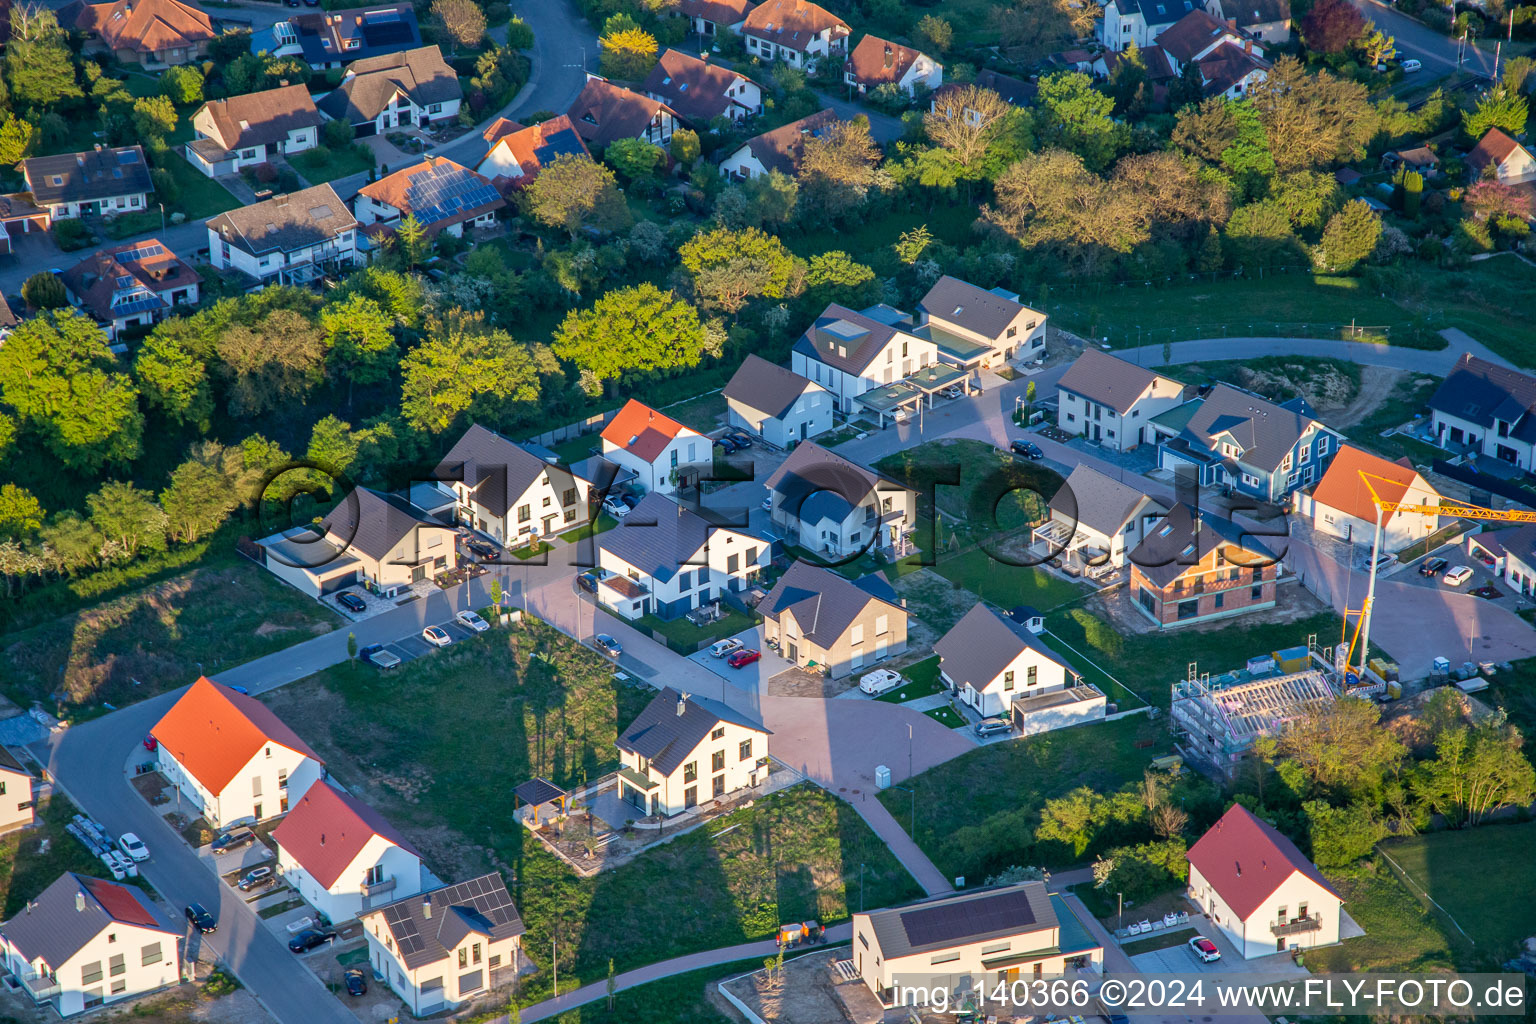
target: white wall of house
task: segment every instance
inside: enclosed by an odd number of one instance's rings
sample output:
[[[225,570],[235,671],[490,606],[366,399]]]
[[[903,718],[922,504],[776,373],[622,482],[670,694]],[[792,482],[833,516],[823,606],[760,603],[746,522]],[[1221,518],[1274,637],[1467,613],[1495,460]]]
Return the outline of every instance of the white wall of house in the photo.
[[[363,577],[379,592],[387,596],[415,582],[430,578],[438,571],[452,570],[456,565],[456,532],[452,527],[418,525],[399,542],[392,552],[380,559],[349,545],[353,538],[329,532],[325,538],[339,548],[343,548],[358,561]]]
[[[335,259],[346,265],[354,265],[357,260],[355,230],[349,229],[339,233],[329,241],[299,248],[290,252],[270,252],[258,257],[231,243],[226,243],[213,228],[208,230],[209,240],[210,263],[217,269],[233,268],[263,281],[276,277],[286,270],[304,265]]]
[[[1298,491],[1292,493],[1297,513],[1311,519],[1314,530],[1356,544],[1371,545],[1376,527],[1375,519],[1367,520],[1318,502],[1309,494]],[[1412,513],[1399,512],[1383,515],[1382,524],[1381,551],[1394,553],[1430,535],[1440,528],[1440,517]],[[1410,503],[1437,503],[1440,496],[1429,487],[1416,485],[1410,488],[1401,500]]]
[[[59,990],[51,1000],[62,1017],[68,1017],[95,1006],[129,999],[179,982],[180,964],[177,933],[114,921],[63,964],[49,965],[40,960],[27,962],[22,953],[0,934],[6,969],[36,988],[46,985],[45,975],[51,969]]]
[[[398,127],[418,125],[427,122],[436,122],[457,117],[462,101],[458,98],[420,106],[401,90],[397,90],[387,104],[372,120],[376,130],[381,133]]]
[[[364,848],[328,888],[323,886],[279,843],[277,861],[278,871],[311,906],[323,913],[334,923],[347,921],[357,917],[370,905],[380,905],[420,893],[422,876],[420,858],[381,836],[372,835]],[[373,897],[365,896],[365,889],[372,887]],[[394,889],[383,889],[392,880]]]
[[[197,808],[210,824],[219,829],[241,821],[264,820],[285,812],[289,806],[301,799],[311,785],[321,777],[322,766],[314,759],[270,740],[231,780],[220,793],[209,792],[177,759],[175,752],[162,743],[159,748],[159,762],[162,771],[179,790],[179,798]]]
[[[0,834],[30,824],[34,820],[33,793],[33,778],[27,774],[6,769],[0,769]]]
[[[785,505],[783,494],[776,490],[770,491],[770,521],[776,526],[791,533],[797,545],[832,558],[844,558],[864,551],[888,546],[910,533],[915,521],[915,497],[913,492],[892,485],[889,489],[875,489],[840,522],[824,516],[813,521],[796,514],[797,510]],[[900,512],[900,519],[882,523],[884,516]],[[807,502],[801,500],[801,511]]]
[[[1031,647],[1026,647],[993,678],[977,686],[972,682],[960,683],[948,675],[941,659],[940,674],[949,685],[957,688],[958,696],[985,718],[1007,714],[1014,698],[1032,696],[1063,690],[1071,679],[1063,665]]]
[[[702,470],[713,465],[712,441],[685,426],[652,463],[648,462],[637,455],[607,439],[603,439],[603,457],[623,468],[631,470],[645,490],[671,494],[677,490],[677,479],[688,470]]]
[[[414,1015],[421,1016],[457,1007],[485,990],[492,982],[492,972],[515,969],[521,937],[511,937],[493,942],[477,932],[470,935],[444,959],[415,969],[408,968],[396,949],[381,914],[365,914],[363,920],[370,965],[387,979],[389,986],[406,1004]]]
[[[834,400],[824,387],[811,383],[793,405],[780,416],[772,417],[737,399],[728,399],[728,415],[730,424],[759,434],[770,444],[784,448],[796,441],[811,438],[832,428],[834,417]]]
[[[513,179],[521,177],[526,173],[513,155],[511,148],[504,140],[500,140],[486,155],[475,168],[476,172],[487,178],[492,179],[501,176]]]
[[[608,572],[627,577],[649,590],[644,611],[671,617],[718,599],[726,592],[739,593],[748,589],[754,576],[770,563],[770,546],[768,541],[732,530],[712,529],[705,545],[682,565],[669,580],[660,580],[599,545],[599,567]],[[610,589],[600,587],[599,592],[617,599],[617,595]],[[664,605],[675,609],[675,613],[665,614]],[[643,525],[623,529],[646,529]]]
[[[768,169],[756,158],[749,145],[743,145],[722,161],[720,167],[721,175],[742,180],[747,180],[767,175]]]
[[[720,722],[712,735],[699,743],[672,774],[664,777],[636,754],[621,751],[622,764],[658,783],[640,797],[631,782],[620,778],[620,797],[636,807],[637,817],[653,813],[672,816],[690,808],[755,784],[767,776],[767,769],[758,765],[769,754],[767,733],[731,722]]]
[[[1183,387],[1179,382],[1159,377],[1135,401],[1127,413],[1121,416],[1115,409],[1066,390],[1059,391],[1058,420],[1060,428],[1070,433],[1084,436],[1113,450],[1127,451],[1142,443],[1153,443],[1156,439],[1148,425],[1151,419],[1181,404]]]
[[[1432,409],[1431,425],[1443,445],[1469,445],[1482,454],[1509,462],[1529,472],[1536,471],[1536,448],[1529,443],[1507,436],[1500,436],[1500,420],[1488,427]],[[1513,423],[1505,426],[1506,432],[1514,427]]]
[[[387,203],[359,192],[354,203],[354,215],[360,224],[367,225],[378,223],[389,225],[397,224],[402,218],[404,211]],[[450,224],[443,228],[442,232],[456,238],[461,238],[466,223],[475,228],[492,227],[495,223],[495,211],[490,211],[470,221]]]
[[[148,208],[148,193],[131,193],[92,201],[59,203],[46,206],[51,223],[60,220],[77,218],[88,213],[98,213],[104,217],[119,213],[143,211]]]
[[[994,347],[994,354],[983,359],[983,368],[991,368],[1019,354],[1026,358],[1044,352],[1047,318],[1045,314],[1024,306],[998,336],[989,337],[941,315],[920,314],[921,323],[934,325],[947,332]],[[941,351],[939,358],[944,358]]]
[[[573,475],[574,503],[566,504],[564,487],[557,489],[546,470],[513,502],[506,516],[499,515],[475,501],[468,485],[458,480],[451,485],[459,503],[459,514],[462,521],[472,523],[475,528],[505,544],[516,544],[537,528],[541,537],[548,537],[584,524],[588,521],[590,482]]]
[[[794,351],[791,358],[791,369],[826,388],[837,397],[839,407],[845,414],[854,411],[854,400],[867,391],[893,383],[924,367],[935,364],[939,361],[937,345],[931,340],[898,331],[858,375],[842,371],[805,352]]]
[[[1498,180],[1504,183],[1511,184],[1524,182],[1536,177],[1536,162],[1531,153],[1522,146],[1518,146],[1495,170]]]
[[[1329,945],[1339,942],[1341,904],[1338,898],[1299,871],[1295,871],[1246,919],[1239,918],[1192,864],[1188,883],[1190,896],[1207,913],[1220,931],[1245,959],[1253,959],[1292,949]],[[1280,909],[1285,909],[1287,921],[1300,918],[1304,910],[1307,915],[1320,915],[1322,927],[1314,931],[1305,931],[1283,937],[1284,942],[1271,931],[1271,924],[1278,922]]]
[[[743,30],[748,55],[765,60],[781,61],[793,67],[805,67],[829,55],[846,56],[848,49],[848,33],[829,28],[821,31],[800,50],[778,45],[770,40],[753,35],[750,30]]]
[[[1130,41],[1134,41],[1139,48],[1144,48],[1151,41],[1148,37],[1148,28],[1144,17],[1139,11],[1122,16],[1118,4],[1111,0],[1103,9],[1100,25],[1100,40],[1106,49],[1118,52],[1124,50]]]
[[[762,112],[761,89],[756,83],[744,77],[738,77],[727,91],[727,95],[732,101],[732,105],[726,114],[734,121],[739,121]]]
[[[1114,534],[1106,534],[1077,520],[1060,510],[1052,509],[1050,519],[1074,531],[1072,539],[1067,546],[1070,551],[1085,548],[1097,552],[1107,552],[1109,564],[1117,568],[1125,566],[1129,553],[1140,544],[1165,513],[1149,497],[1140,502]]]
[[[1107,708],[1107,697],[1094,687],[1083,687],[1092,693],[1084,699],[1028,710],[1026,703],[1016,702],[1009,708],[1016,731],[1021,735],[1028,736],[1101,720],[1105,717]]]

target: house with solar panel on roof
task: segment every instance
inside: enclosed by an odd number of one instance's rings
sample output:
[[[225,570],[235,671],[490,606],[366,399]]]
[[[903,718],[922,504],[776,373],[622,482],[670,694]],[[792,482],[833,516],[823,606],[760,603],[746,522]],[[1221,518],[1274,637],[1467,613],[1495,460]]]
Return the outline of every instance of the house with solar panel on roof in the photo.
[[[622,762],[619,774],[619,796],[642,816],[673,816],[712,800],[724,798],[741,789],[755,786],[769,775],[768,729],[725,703],[681,693],[665,686],[616,740]]]
[[[154,189],[142,148],[137,145],[113,148],[98,145],[89,151],[26,158],[17,164],[24,177],[25,191],[31,194],[36,206],[48,212],[50,225],[56,221],[97,213],[105,217],[118,213],[142,211],[148,207],[148,200]]]
[[[535,125],[526,127],[505,118],[498,118],[482,132],[489,149],[474,171],[489,179],[505,195],[529,184],[541,170],[562,156],[590,160],[590,152],[568,116],[562,114]]]
[[[276,57],[299,57],[315,70],[340,68],[354,61],[421,47],[420,30],[414,7],[410,2],[359,8],[299,13],[277,22],[270,29],[253,32],[251,43],[251,53]]]
[[[506,207],[506,202],[488,179],[446,158],[429,155],[422,163],[395,172],[360,189],[354,203],[354,215],[370,237],[382,229],[392,231],[407,217],[414,217],[429,239],[444,233],[456,238],[462,237],[465,228],[486,228],[495,225],[497,211]]]
[[[179,941],[183,932],[164,920],[139,888],[67,872],[0,926],[0,950],[6,971],[37,1006],[49,1006],[65,1019],[100,1006],[140,996],[180,982]]]
[[[126,330],[146,327],[160,320],[177,306],[192,306],[198,303],[201,277],[156,238],[95,251],[78,263],[64,271],[62,278],[70,302],[91,314],[106,330],[109,338],[115,340]]]
[[[328,182],[294,193],[278,195],[263,202],[227,211],[207,220],[210,262],[215,268],[241,271],[257,283],[308,284],[331,272],[354,265],[357,260],[357,219]]]
[[[271,834],[277,846],[277,870],[299,895],[334,924],[356,918],[376,907],[419,892],[433,884],[419,853],[406,838],[374,809],[325,779],[310,787]]]
[[[614,527],[598,536],[598,564],[602,576],[597,585],[597,598],[605,606],[630,622],[647,614],[669,621],[731,594],[744,593],[772,559],[769,541],[716,523],[658,493],[650,493]]]
[[[521,939],[526,929],[500,875],[493,873],[431,890],[367,910],[361,916],[370,966],[418,1017],[459,1008],[471,1000],[515,980],[518,972]]]
[[[906,905],[854,915],[851,955],[856,973],[884,1007],[896,1006],[899,1000],[898,986],[942,986],[954,994],[991,990],[999,984],[1067,976],[1079,972],[1102,973],[1103,950],[1059,895],[1048,892],[1044,882],[1028,882],[943,896]]]

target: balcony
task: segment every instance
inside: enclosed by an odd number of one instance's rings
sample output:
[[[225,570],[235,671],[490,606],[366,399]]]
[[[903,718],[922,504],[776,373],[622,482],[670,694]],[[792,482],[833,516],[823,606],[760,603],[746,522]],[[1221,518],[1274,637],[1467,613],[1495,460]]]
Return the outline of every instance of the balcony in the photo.
[[[388,894],[394,891],[397,885],[397,880],[392,876],[373,884],[364,883],[361,887],[361,892],[364,897],[371,900],[379,896]]]
[[[58,998],[61,993],[61,986],[54,980],[45,975],[36,974],[28,976],[16,976],[27,992],[35,1002],[42,1003]]]
[[[1172,587],[1165,592],[1164,599],[1172,601],[1208,594],[1230,591],[1259,584],[1266,581],[1257,576],[1244,576],[1234,579],[1201,579],[1189,584]]]
[[[1274,936],[1279,937],[1297,935],[1321,930],[1323,926],[1321,915],[1313,915],[1286,920],[1277,920],[1271,923],[1270,930]]]

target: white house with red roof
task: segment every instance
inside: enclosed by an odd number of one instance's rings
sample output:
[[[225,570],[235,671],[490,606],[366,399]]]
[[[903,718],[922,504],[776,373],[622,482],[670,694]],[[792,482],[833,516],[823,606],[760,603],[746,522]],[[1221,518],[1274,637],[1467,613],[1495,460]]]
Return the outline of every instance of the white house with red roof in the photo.
[[[156,741],[161,772],[178,788],[181,800],[189,802],[216,829],[239,822],[258,821],[284,813],[323,775],[324,761],[263,703],[203,677],[198,679],[152,729],[150,735]]]
[[[1339,942],[1343,900],[1317,867],[1286,837],[1237,803],[1188,851],[1190,897],[1246,960],[1294,949],[1329,945]]]
[[[180,981],[179,944],[181,930],[164,921],[138,888],[67,872],[0,926],[0,954],[5,969],[38,1006],[49,1005],[64,1018],[107,1004],[134,998]]]
[[[1377,524],[1377,508],[1374,497],[1399,504],[1439,506],[1441,496],[1437,490],[1416,471],[1407,457],[1394,462],[1348,445],[1341,447],[1320,482],[1309,492],[1292,492],[1296,511],[1312,520],[1314,530],[1358,544],[1371,545]],[[1440,527],[1439,516],[1405,511],[1394,511],[1381,513],[1381,551],[1394,553],[1433,534]]]
[[[421,857],[411,843],[374,809],[324,780],[307,791],[272,834],[278,848],[278,870],[303,898],[334,922],[348,921],[371,909],[421,892],[425,887]]]
[[[703,435],[631,398],[601,433],[603,457],[636,475],[637,482],[647,490],[670,494],[682,486],[688,486],[696,482],[702,469],[712,464],[712,442]]]

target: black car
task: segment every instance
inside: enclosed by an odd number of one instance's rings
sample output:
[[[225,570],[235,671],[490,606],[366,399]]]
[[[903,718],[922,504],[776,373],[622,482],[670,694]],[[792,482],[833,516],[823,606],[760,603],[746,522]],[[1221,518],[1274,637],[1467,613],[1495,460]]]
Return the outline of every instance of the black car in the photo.
[[[1017,440],[1010,443],[1010,451],[1029,459],[1034,460],[1043,459],[1044,455],[1043,450],[1032,442]]]
[[[587,592],[595,595],[597,586],[597,578],[595,574],[591,572],[581,573],[577,578],[578,587]]]
[[[1434,557],[1426,560],[1421,564],[1418,570],[1421,576],[1430,577],[1434,577],[1444,571],[1448,565],[1448,559],[1441,557]]]
[[[221,854],[252,845],[255,840],[255,833],[250,828],[236,828],[222,834],[215,838],[210,845],[211,851],[216,855]]]
[[[349,592],[338,594],[336,600],[339,605],[346,610],[355,613],[361,613],[367,610],[367,604],[359,595]]]
[[[360,967],[348,968],[344,975],[345,983],[349,996],[358,997],[366,994],[367,988],[365,973]]]
[[[634,494],[626,492],[619,496],[619,501],[632,511],[640,504],[640,498]]]
[[[307,952],[331,941],[337,937],[337,933],[331,929],[305,929],[289,940],[288,947],[291,951],[297,954]]]
[[[187,906],[185,910],[185,917],[199,933],[212,933],[216,931],[216,920],[201,904],[194,903]]]
[[[714,446],[721,449],[726,454],[730,454],[739,450],[741,446],[733,439],[729,437],[722,437],[714,441]]]
[[[753,445],[752,437],[742,430],[733,428],[726,431],[724,436],[730,439],[741,449],[750,449]]]

